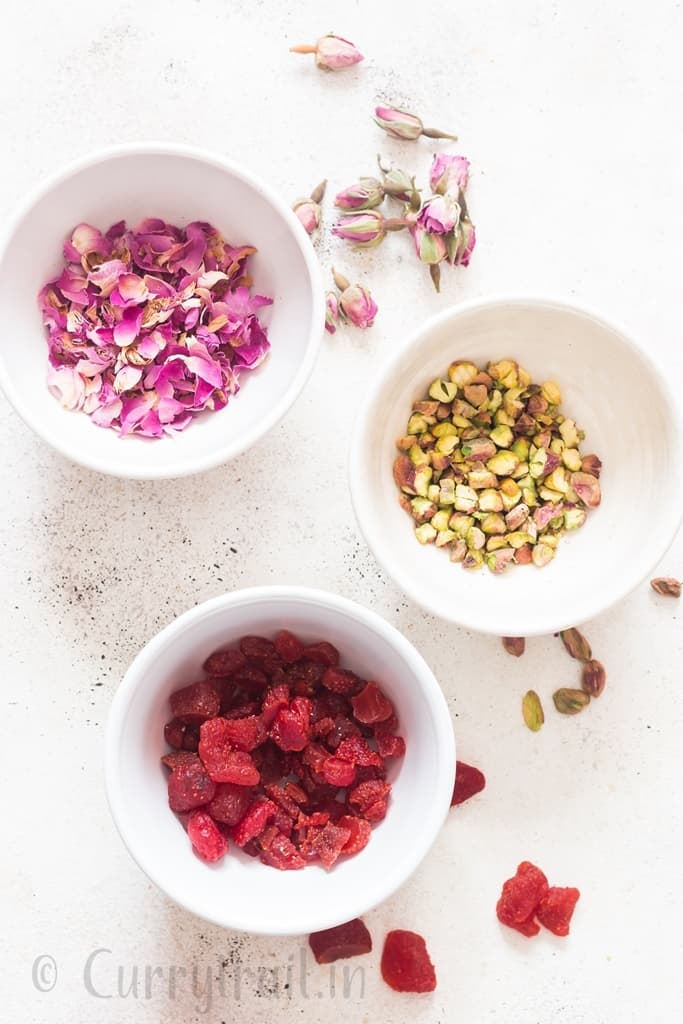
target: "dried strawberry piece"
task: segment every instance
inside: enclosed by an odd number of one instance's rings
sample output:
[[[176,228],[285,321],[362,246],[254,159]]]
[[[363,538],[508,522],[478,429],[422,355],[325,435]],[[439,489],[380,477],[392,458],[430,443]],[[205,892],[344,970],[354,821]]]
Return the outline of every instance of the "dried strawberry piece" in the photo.
[[[385,780],[387,772],[386,763],[383,762],[379,765],[374,765],[357,767],[357,783],[373,780]]]
[[[350,830],[329,822],[321,829],[314,828],[310,830],[310,838],[312,846],[325,867],[329,869],[336,861],[350,838]]]
[[[336,750],[336,756],[341,759],[350,763],[361,767],[376,766],[378,767],[382,765],[382,759],[377,752],[373,751],[362,737],[358,736],[351,736],[342,740],[339,744]]]
[[[194,752],[179,750],[161,756],[161,763],[173,771],[178,767],[196,763],[199,762],[198,755]]]
[[[312,735],[316,738],[324,738],[335,728],[335,720],[329,717],[325,717],[318,720],[312,724]]]
[[[532,919],[540,902],[548,890],[547,878],[542,871],[530,862],[522,862],[518,867],[515,876],[504,882],[501,895],[496,908],[497,918],[505,925],[516,928],[526,935],[536,934],[538,930]]]
[[[299,751],[304,749],[310,740],[311,730],[310,724],[311,702],[307,697],[293,697],[289,703],[288,707],[282,708],[277,714],[272,724],[270,734],[275,743],[282,749],[288,751]]]
[[[300,695],[311,697],[316,693],[325,670],[323,664],[308,660],[302,660],[289,666],[286,672],[286,677],[290,684],[292,691]]]
[[[280,785],[274,784],[266,784],[263,788],[269,798],[282,809],[283,809],[292,820],[296,820],[299,815],[299,807],[298,803],[291,799]],[[307,800],[306,795],[304,792],[304,800]]]
[[[370,934],[366,926],[362,920],[357,918],[344,924],[313,933],[309,937],[309,944],[317,963],[322,964],[328,964],[337,960],[368,953],[372,950],[372,942]]]
[[[197,753],[199,742],[199,725],[187,725],[183,738],[183,750]]]
[[[173,693],[169,699],[173,716],[185,724],[199,724],[214,717],[219,713],[220,705],[220,698],[216,686],[208,680],[204,680],[185,687]]]
[[[268,685],[269,680],[265,672],[259,667],[247,664],[234,675],[233,680],[236,685],[250,692],[259,691],[265,689]]]
[[[187,831],[193,847],[198,855],[204,860],[210,863],[218,861],[228,852],[229,843],[209,814],[204,811],[194,811],[189,818],[187,826]]]
[[[381,972],[384,980],[394,991],[421,993],[434,991],[436,987],[436,974],[423,937],[411,931],[403,930],[393,930],[388,933],[385,940],[381,960]]]
[[[304,651],[304,645],[301,640],[288,630],[281,630],[275,638],[274,643],[275,650],[285,663],[288,664],[298,661],[303,657]]]
[[[282,807],[277,807],[273,819],[273,825],[278,831],[290,838],[295,824],[295,818],[291,817]]]
[[[393,705],[375,682],[370,681],[357,696],[352,697],[351,702],[355,719],[365,724],[372,724],[387,720],[394,712]]]
[[[346,696],[350,696],[358,694],[365,684],[359,677],[352,672],[336,667],[326,669],[321,680],[323,686],[331,692]]]
[[[580,896],[579,890],[573,887],[550,887],[540,901],[536,909],[536,915],[539,923],[557,936],[565,937],[569,934],[571,919],[577,902]]]
[[[373,731],[376,737],[381,733],[396,733],[399,727],[399,721],[397,715],[394,713],[384,720],[375,724],[373,727]]]
[[[246,658],[240,651],[232,649],[233,650],[219,650],[214,652],[208,657],[204,663],[203,668],[206,673],[213,677],[226,678],[231,676],[246,665]]]
[[[245,636],[240,639],[239,643],[240,651],[249,661],[254,662],[260,665],[277,662],[278,658],[274,643],[266,638],[258,636]]]
[[[456,770],[454,788],[451,802],[451,806],[459,805],[485,788],[486,782],[484,774],[477,768],[460,761],[456,761]]]
[[[363,818],[360,818],[353,815],[342,815],[338,820],[339,826],[349,830],[350,836],[341,852],[346,855],[353,855],[361,851],[368,843],[370,839],[372,828],[370,822]]]
[[[249,753],[233,749],[230,737],[230,728],[234,724],[221,718],[216,718],[202,724],[200,734],[199,755],[213,781],[248,786],[256,785],[259,781],[259,773]]]
[[[236,845],[242,848],[248,843],[259,836],[265,830],[268,820],[274,815],[276,808],[270,800],[264,799],[253,802],[237,825],[232,828],[231,835]]]
[[[321,774],[323,769],[323,765],[329,754],[320,744],[311,741],[304,750],[302,754],[302,760],[305,765],[313,769],[314,772]]]
[[[328,734],[326,738],[326,743],[331,749],[335,750],[343,740],[349,737],[357,736],[361,735],[358,725],[348,717],[343,715],[337,715],[334,720],[334,727]]]
[[[263,863],[281,870],[299,870],[305,866],[305,861],[288,836],[281,831],[276,830],[274,834],[268,838],[267,842],[260,842],[262,852],[260,858]]]
[[[259,715],[260,711],[260,705],[256,702],[250,701],[241,703],[237,706],[232,707],[221,716],[228,720],[241,720]],[[239,700],[244,701],[243,697]]]
[[[183,740],[187,726],[177,719],[172,719],[164,725],[164,737],[167,744],[177,750],[181,750],[183,746]]]
[[[217,821],[229,825],[235,825],[242,819],[252,801],[253,797],[251,788],[229,783],[219,783],[216,787],[216,793],[206,808],[207,812]]]
[[[268,690],[264,698],[262,705],[261,715],[264,726],[268,728],[271,724],[281,709],[288,707],[290,694],[287,685],[278,685]]]
[[[359,813],[370,820],[381,820],[386,813],[387,802],[391,789],[391,785],[381,780],[369,780],[361,783],[349,792],[348,803]]]
[[[215,794],[216,787],[202,763],[197,759],[192,764],[180,765],[174,769],[168,779],[168,798],[170,808],[176,812],[190,811],[209,803]]]
[[[223,719],[226,723],[223,729],[224,734],[228,740],[236,749],[249,752],[253,750],[263,742],[266,737],[266,731],[260,718],[255,715],[250,715],[246,717],[230,720]]]
[[[356,776],[356,770],[353,764],[347,760],[343,760],[335,756],[330,756],[325,759],[322,768],[322,776],[328,784],[341,788],[349,787],[354,783]]]
[[[315,644],[307,645],[304,650],[304,657],[309,660],[328,667],[334,667],[338,665],[340,660],[339,650],[330,643],[323,641]]]
[[[402,757],[405,755],[406,747],[404,739],[400,736],[387,733],[379,732],[376,734],[377,746],[377,751],[381,758]]]

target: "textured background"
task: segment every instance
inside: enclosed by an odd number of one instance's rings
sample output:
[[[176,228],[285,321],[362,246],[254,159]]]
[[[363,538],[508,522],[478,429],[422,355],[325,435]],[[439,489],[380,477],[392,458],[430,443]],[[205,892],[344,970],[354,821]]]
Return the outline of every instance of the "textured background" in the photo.
[[[402,0],[345,4],[210,0],[120,0],[116,5],[26,0],[3,12],[3,59],[0,65],[0,217],[9,215],[28,187],[73,157],[105,144],[157,137],[207,146],[251,165],[291,200],[327,176],[334,190],[371,171],[378,148],[425,177],[432,144],[391,144],[367,116],[377,99],[410,105],[428,121],[460,132],[459,149],[474,161],[469,201],[480,239],[471,269],[446,273],[439,298],[400,237],[361,257],[321,237],[319,255],[372,286],[381,310],[374,330],[326,337],[316,372],[294,410],[272,435],[227,467],[181,482],[127,483],[96,476],[68,464],[37,441],[1,399],[2,532],[3,834],[1,848],[3,1017],[17,1023],[257,1021],[442,1022],[526,1024],[669,1024],[680,1005],[682,816],[679,786],[683,764],[680,611],[644,587],[586,629],[610,676],[605,696],[578,719],[561,718],[548,705],[557,685],[576,685],[576,670],[552,638],[533,641],[523,660],[507,658],[497,643],[425,616],[385,579],[358,536],[347,493],[345,460],[349,432],[362,388],[407,330],[451,302],[500,290],[543,291],[580,300],[622,320],[681,378],[680,320],[681,148],[674,104],[683,84],[680,4],[654,0],[644,17],[633,8],[602,0],[434,2],[423,11]],[[129,858],[110,822],[102,784],[102,738],[109,701],[131,657],[157,629],[192,604],[236,587],[272,581],[322,586],[375,607],[409,636],[434,668],[449,698],[461,756],[487,772],[487,792],[452,815],[432,853],[405,890],[367,917],[378,949],[364,962],[345,998],[340,970],[333,994],[328,969],[300,961],[301,940],[267,940],[222,932],[177,909],[150,885]],[[500,883],[527,856],[561,884],[578,884],[583,893],[568,941],[545,934],[531,943],[498,926],[493,911]],[[431,997],[400,997],[384,987],[377,968],[384,930],[409,926],[426,934],[440,983]],[[356,40],[369,58],[358,69],[327,77],[286,48],[333,29]],[[533,684],[550,710],[542,733],[533,736],[522,725],[518,701]],[[31,982],[32,963],[42,953],[56,957],[59,971],[55,990],[41,995]],[[683,545],[679,540],[661,567],[664,573],[683,575]],[[83,964],[100,947],[93,978],[103,1000],[84,988]],[[187,970],[169,993],[168,965]],[[159,970],[145,990],[144,967]]]

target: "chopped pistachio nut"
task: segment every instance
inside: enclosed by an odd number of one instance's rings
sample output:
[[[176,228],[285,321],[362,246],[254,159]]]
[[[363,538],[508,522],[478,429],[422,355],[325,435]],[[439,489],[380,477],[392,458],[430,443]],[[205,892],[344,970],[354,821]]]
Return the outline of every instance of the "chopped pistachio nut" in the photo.
[[[480,369],[470,360],[458,360],[428,386],[428,394],[413,403],[405,435],[398,439],[394,474],[402,507],[413,517],[419,542],[449,549],[451,560],[471,569],[486,565],[492,573],[502,573],[511,563],[544,566],[554,558],[562,533],[582,527],[588,511],[600,505],[600,459],[595,455],[583,455],[580,449],[585,435],[561,410],[562,394],[556,381],[534,384],[529,374],[513,360],[504,359]]]

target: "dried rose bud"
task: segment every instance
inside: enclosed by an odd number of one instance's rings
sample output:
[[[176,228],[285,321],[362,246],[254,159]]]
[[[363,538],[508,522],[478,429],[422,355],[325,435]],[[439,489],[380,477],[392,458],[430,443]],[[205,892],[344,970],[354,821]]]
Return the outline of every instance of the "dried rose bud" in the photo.
[[[519,657],[524,654],[525,648],[525,637],[502,637],[502,644],[504,649],[507,653],[516,657]]]
[[[334,334],[338,323],[339,316],[338,301],[336,295],[332,292],[326,293],[326,309],[325,328],[329,333]]]
[[[357,284],[347,286],[339,298],[339,306],[340,314],[344,320],[361,329],[366,329],[372,327],[377,311],[377,306],[367,288]]]
[[[590,695],[582,690],[567,688],[559,688],[553,695],[553,699],[556,709],[563,714],[573,715],[582,711],[590,702]]]
[[[429,232],[444,235],[449,233],[458,225],[460,217],[460,207],[456,200],[450,195],[440,195],[427,200],[418,215],[416,223]]]
[[[651,580],[650,584],[653,590],[660,595],[680,598],[682,585],[680,581],[674,578],[670,578],[662,577]]]
[[[340,70],[358,63],[363,60],[363,56],[354,44],[348,40],[333,34],[329,34],[320,38],[315,45],[301,44],[290,48],[290,52],[302,54],[315,53],[317,68],[330,71]]]
[[[379,211],[367,210],[358,213],[342,216],[332,229],[336,236],[352,242],[360,247],[373,247],[381,243],[384,238],[386,231],[385,219]]]
[[[420,191],[416,186],[414,177],[409,175],[401,169],[395,168],[384,161],[379,154],[377,158],[379,168],[383,176],[383,188],[385,195],[410,205],[411,209],[417,211],[421,207]]]
[[[296,215],[309,235],[312,235],[317,229],[321,223],[322,212],[320,204],[324,195],[326,187],[326,181],[322,181],[313,191],[310,197],[297,200],[292,207]]]
[[[455,140],[457,136],[434,129],[425,128],[421,118],[407,111],[390,106],[378,106],[375,110],[374,119],[377,125],[394,138],[406,140],[415,140],[422,135],[431,138],[445,138]]]
[[[592,657],[591,647],[585,636],[577,628],[572,628],[561,631],[560,636],[567,651],[572,658],[585,662],[590,661]]]
[[[434,265],[439,263],[447,258],[447,247],[443,235],[431,233],[417,223],[411,230],[415,244],[416,251],[419,259],[424,263],[430,265]]]
[[[592,697],[599,697],[602,693],[605,687],[606,681],[606,672],[604,667],[601,662],[593,659],[586,662],[583,667],[581,683],[582,689]]]
[[[435,154],[430,171],[430,185],[434,192],[441,194],[452,193],[457,197],[460,192],[464,192],[467,187],[469,176],[470,161],[464,156],[444,154]]]
[[[335,199],[335,207],[346,210],[365,210],[374,208],[380,205],[384,198],[384,187],[380,181],[371,177],[362,177],[359,182],[338,193]]]
[[[453,242],[449,241],[449,260],[452,264],[467,267],[476,243],[476,237],[474,225],[468,220],[461,220],[453,235]]]

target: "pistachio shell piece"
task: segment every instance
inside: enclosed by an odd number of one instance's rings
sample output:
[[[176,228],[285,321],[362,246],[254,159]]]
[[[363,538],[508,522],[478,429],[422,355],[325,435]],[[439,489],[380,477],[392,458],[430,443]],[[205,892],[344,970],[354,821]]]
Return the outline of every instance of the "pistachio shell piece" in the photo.
[[[533,690],[529,690],[522,699],[522,710],[524,721],[528,728],[534,732],[539,731],[544,723],[544,714],[540,699],[537,693]]]
[[[674,578],[661,577],[651,580],[650,585],[655,592],[663,596],[668,596],[676,598],[680,598],[681,594],[682,585],[680,581]]]

